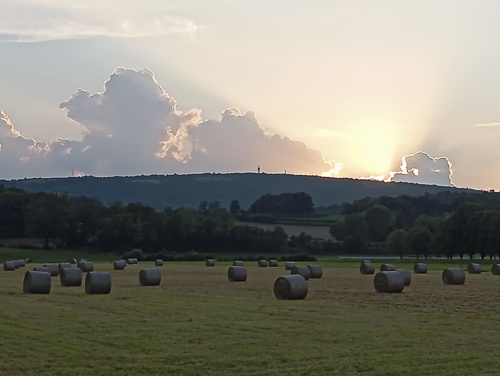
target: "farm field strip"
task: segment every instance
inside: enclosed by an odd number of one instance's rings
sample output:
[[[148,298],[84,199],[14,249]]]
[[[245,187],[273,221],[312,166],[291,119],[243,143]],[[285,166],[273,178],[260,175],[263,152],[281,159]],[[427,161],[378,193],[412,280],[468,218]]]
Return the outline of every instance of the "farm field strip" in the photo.
[[[52,278],[52,289],[50,295],[29,295],[21,293],[24,272],[40,264],[32,264],[12,272],[0,272],[0,294],[2,301],[0,312],[0,375],[233,375],[238,373],[246,375],[438,375],[466,374],[489,375],[497,374],[497,363],[493,355],[500,349],[495,333],[500,309],[500,277],[485,273],[467,276],[464,286],[444,286],[440,271],[432,270],[426,275],[412,275],[412,283],[400,294],[377,294],[373,287],[373,276],[360,275],[357,268],[324,268],[323,279],[308,280],[309,294],[304,301],[277,301],[273,294],[273,283],[277,277],[289,274],[282,268],[259,268],[247,262],[248,281],[231,283],[226,280],[227,265],[210,268],[197,264],[168,263],[161,267],[162,284],[154,287],[139,286],[138,275],[143,267],[153,267],[153,262],[128,265],[124,271],[114,271],[110,263],[95,263],[95,271],[109,271],[112,275],[113,287],[110,295],[86,295],[83,287],[60,287],[58,276]]]

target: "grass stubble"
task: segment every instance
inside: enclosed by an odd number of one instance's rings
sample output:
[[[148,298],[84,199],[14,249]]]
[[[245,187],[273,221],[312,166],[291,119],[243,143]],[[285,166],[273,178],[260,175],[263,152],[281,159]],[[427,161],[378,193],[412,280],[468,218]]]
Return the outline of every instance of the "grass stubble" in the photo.
[[[95,270],[112,272],[112,290],[110,295],[86,295],[83,287],[61,287],[57,276],[52,278],[52,289],[50,295],[29,295],[22,292],[23,273],[37,264],[11,272],[0,271],[0,375],[358,375],[495,375],[499,372],[496,355],[500,349],[496,331],[500,308],[498,296],[500,277],[485,273],[467,276],[464,286],[444,286],[440,271],[432,270],[426,275],[412,275],[412,283],[400,294],[377,294],[373,287],[373,276],[359,274],[358,268],[324,268],[323,279],[309,280],[309,294],[304,301],[279,301],[272,295],[275,278],[287,274],[281,262],[279,268],[260,268],[249,263],[247,282],[227,282],[227,265],[208,268],[199,264],[167,263],[162,268],[161,286],[139,286],[139,271],[153,263],[129,264],[124,271],[113,271],[111,263],[96,263]]]

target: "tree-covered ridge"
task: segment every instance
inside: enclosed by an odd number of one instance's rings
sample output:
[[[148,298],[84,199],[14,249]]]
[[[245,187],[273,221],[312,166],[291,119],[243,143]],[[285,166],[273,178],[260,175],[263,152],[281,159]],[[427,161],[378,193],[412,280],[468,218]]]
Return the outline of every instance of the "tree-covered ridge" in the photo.
[[[260,197],[266,194],[278,195],[284,192],[304,192],[311,196],[316,207],[353,202],[368,196],[375,197],[386,196],[395,197],[403,195],[421,196],[427,193],[434,194],[444,191],[454,192],[458,191],[471,192],[471,190],[449,187],[403,183],[391,183],[343,178],[332,178],[285,174],[244,173],[206,174],[132,176],[114,177],[95,177],[91,176],[60,178],[42,178],[11,180],[0,180],[5,187],[14,187],[23,189],[33,193],[42,192],[67,192],[72,196],[94,197],[106,205],[115,201],[130,202],[140,202],[157,210],[167,207],[177,208],[182,207],[196,209],[201,201],[219,201],[223,207],[228,207],[232,200],[238,200],[241,206],[246,209]]]

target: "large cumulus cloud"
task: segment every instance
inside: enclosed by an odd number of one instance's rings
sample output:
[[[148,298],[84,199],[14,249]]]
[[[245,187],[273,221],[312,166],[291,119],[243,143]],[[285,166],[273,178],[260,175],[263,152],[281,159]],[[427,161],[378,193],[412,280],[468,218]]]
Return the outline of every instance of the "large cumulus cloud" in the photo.
[[[423,151],[418,152],[402,157],[402,164],[400,167],[400,171],[395,172],[391,172],[389,181],[400,182],[405,182],[446,186],[454,186],[452,179],[453,171],[451,161],[446,157],[434,157]]]
[[[177,102],[163,89],[149,70],[138,71],[119,67],[105,83],[103,92],[91,94],[81,89],[59,106],[70,118],[84,127],[85,133],[81,141],[58,139],[46,143],[24,138],[2,110],[0,121],[0,140],[2,147],[0,154],[1,178],[15,178],[27,176],[67,176],[74,170],[78,173],[98,176],[129,175],[178,172],[182,173],[216,171],[224,172],[245,171],[255,171],[259,164],[264,171],[310,174],[338,173],[341,164],[331,161],[325,161],[321,151],[310,149],[303,143],[276,135],[268,135],[262,129],[253,112],[242,113],[234,107],[224,111],[219,120],[203,120],[201,110],[181,111],[177,109]]]

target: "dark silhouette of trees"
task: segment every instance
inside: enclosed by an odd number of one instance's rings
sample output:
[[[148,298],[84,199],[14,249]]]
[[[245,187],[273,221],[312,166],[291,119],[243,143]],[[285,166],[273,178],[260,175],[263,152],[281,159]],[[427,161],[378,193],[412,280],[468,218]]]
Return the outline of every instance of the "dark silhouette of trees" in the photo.
[[[401,229],[394,231],[390,233],[388,237],[387,236],[386,249],[388,254],[395,254],[399,256],[401,259],[403,256],[403,243],[407,234],[407,232]]]
[[[314,205],[311,196],[303,192],[297,193],[283,193],[278,195],[268,194],[263,195],[252,204],[249,209],[249,212],[253,214],[274,214],[297,215],[308,215],[314,213]]]

